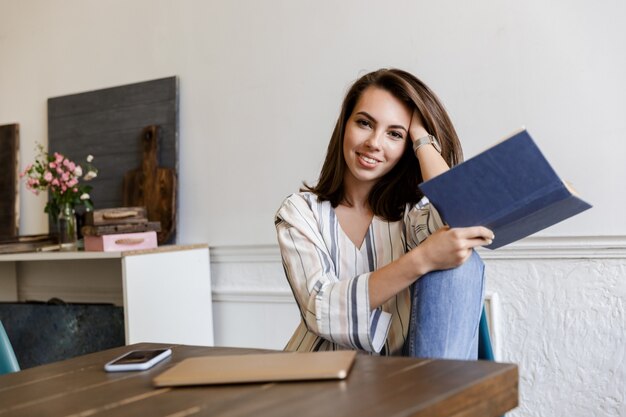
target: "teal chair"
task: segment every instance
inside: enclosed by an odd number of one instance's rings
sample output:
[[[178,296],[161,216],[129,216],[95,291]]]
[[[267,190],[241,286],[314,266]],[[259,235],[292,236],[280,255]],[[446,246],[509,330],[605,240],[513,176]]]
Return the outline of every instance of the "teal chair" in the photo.
[[[495,359],[492,346],[486,314],[486,310],[484,306],[479,323],[478,348],[478,359],[483,360],[494,361]],[[500,417],[505,417],[504,415]]]
[[[490,336],[485,307],[483,307],[482,315],[481,316],[479,325],[478,346],[478,359],[494,361],[494,355]]]
[[[20,368],[10,342],[1,321],[0,322],[0,375],[13,372],[16,372],[20,370]]]

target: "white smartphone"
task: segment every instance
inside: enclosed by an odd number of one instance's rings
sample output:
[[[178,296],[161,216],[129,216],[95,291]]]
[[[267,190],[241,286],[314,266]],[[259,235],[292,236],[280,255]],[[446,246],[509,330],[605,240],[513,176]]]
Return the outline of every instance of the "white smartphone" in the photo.
[[[172,350],[168,348],[167,349],[137,350],[129,352],[105,364],[104,368],[107,372],[130,371],[136,371],[147,370],[168,357],[172,355]]]

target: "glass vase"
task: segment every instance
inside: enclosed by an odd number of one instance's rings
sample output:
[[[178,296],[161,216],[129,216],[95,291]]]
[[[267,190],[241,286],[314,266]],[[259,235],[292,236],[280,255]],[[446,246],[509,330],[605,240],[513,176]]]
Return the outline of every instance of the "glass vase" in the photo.
[[[74,209],[72,205],[67,203],[61,205],[57,220],[60,248],[63,251],[70,251],[77,250],[77,222]]]

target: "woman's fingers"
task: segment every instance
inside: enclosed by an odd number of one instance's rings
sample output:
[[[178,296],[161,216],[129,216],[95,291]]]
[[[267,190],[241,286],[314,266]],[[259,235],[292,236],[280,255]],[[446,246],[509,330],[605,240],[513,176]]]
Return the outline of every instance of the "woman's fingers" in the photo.
[[[450,228],[446,226],[438,230],[428,238],[420,245],[425,257],[427,264],[431,266],[430,270],[446,269],[458,266],[465,262],[472,253],[472,249],[478,246],[485,246],[491,244],[494,236],[493,231],[481,226],[462,228]]]
[[[464,239],[468,239],[493,240],[495,237],[492,231],[486,227],[480,226],[473,226],[475,227],[455,228],[450,230],[456,232],[458,237]]]
[[[468,244],[468,247],[473,248],[480,246],[486,246],[490,245],[493,241],[493,239],[480,238],[477,238],[473,239],[469,239],[467,240]]]

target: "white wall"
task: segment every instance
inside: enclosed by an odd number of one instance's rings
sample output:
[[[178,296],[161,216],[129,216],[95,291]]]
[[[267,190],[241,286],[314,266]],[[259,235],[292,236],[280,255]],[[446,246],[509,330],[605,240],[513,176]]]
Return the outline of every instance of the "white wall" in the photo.
[[[626,53],[626,27],[621,23],[626,15],[626,3],[619,1],[525,1],[480,0],[475,2],[398,0],[389,2],[335,1],[219,1],[115,0],[107,1],[61,0],[0,0],[0,123],[21,123],[23,165],[33,160],[35,141],[46,142],[46,98],[172,75],[181,76],[180,187],[180,240],[209,243],[213,246],[274,243],[273,214],[284,197],[298,188],[302,180],[315,181],[342,97],[348,85],[362,73],[385,66],[399,66],[420,75],[442,97],[456,124],[469,157],[525,124],[557,169],[596,207],[542,233],[546,235],[626,235],[626,223],[623,219],[626,142]],[[45,232],[44,197],[36,198],[22,188],[22,233]]]
[[[506,415],[520,417],[568,416],[573,417],[626,417],[626,279],[626,238],[598,238],[578,239],[547,237],[534,237],[495,251],[481,250],[486,266],[487,293],[492,295],[491,307],[496,321],[496,361],[516,363],[519,367],[520,403],[518,409]],[[211,252],[215,341],[219,345],[283,349],[300,318],[289,287],[283,277],[282,264],[277,246],[239,247],[219,247]]]
[[[467,157],[475,154],[522,125],[526,125],[555,167],[596,207],[541,233],[545,237],[563,237],[566,249],[549,242],[541,247],[539,259],[530,254],[512,263],[505,259],[492,262],[491,289],[500,292],[503,314],[504,359],[520,362],[522,406],[514,415],[626,415],[623,407],[626,381],[624,351],[615,350],[624,344],[626,259],[597,256],[578,263],[561,258],[579,245],[602,253],[625,249],[626,223],[623,218],[626,138],[626,1],[561,0],[394,1],[324,0],[312,1],[161,0],[0,0],[0,124],[20,122],[22,167],[34,159],[35,141],[46,143],[46,98],[175,75],[180,76],[180,243],[207,242],[219,253],[247,251],[276,251],[272,215],[284,197],[297,190],[302,180],[315,181],[343,94],[351,82],[364,72],[391,65],[413,71],[431,86],[445,102],[459,131]],[[237,254],[234,267],[239,273],[223,273],[221,260],[215,266],[216,340],[236,344],[280,343],[296,318],[284,302],[284,285],[276,290],[263,279],[283,280],[278,260],[258,265]],[[21,234],[46,232],[43,197],[36,198],[21,187]],[[274,324],[275,335],[236,338],[231,322],[243,327],[251,310],[258,328]],[[239,291],[242,285],[265,293],[258,304]]]

